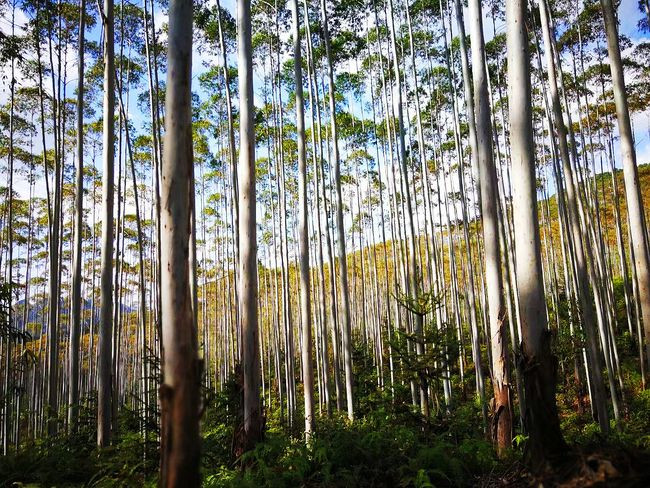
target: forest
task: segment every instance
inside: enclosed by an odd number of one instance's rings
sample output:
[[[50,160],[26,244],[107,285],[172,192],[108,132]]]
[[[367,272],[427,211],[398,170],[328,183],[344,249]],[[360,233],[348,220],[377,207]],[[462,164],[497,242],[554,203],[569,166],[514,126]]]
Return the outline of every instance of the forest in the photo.
[[[555,487],[649,487],[650,475],[650,1],[637,0],[0,0],[0,485],[11,487]]]

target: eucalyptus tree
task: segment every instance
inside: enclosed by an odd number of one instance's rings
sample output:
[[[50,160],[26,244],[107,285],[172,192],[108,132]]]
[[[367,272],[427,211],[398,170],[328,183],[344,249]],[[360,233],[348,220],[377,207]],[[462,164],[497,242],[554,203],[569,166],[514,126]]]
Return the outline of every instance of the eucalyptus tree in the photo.
[[[28,385],[33,356],[28,352],[34,337],[28,319],[32,310],[30,303],[35,288],[30,286],[35,250],[42,246],[41,231],[35,224],[35,181],[39,173],[36,166],[38,156],[34,152],[34,140],[38,135],[35,124],[38,102],[37,92],[31,87],[20,86],[25,82],[16,82],[16,86],[10,91],[8,103],[0,109],[0,125],[3,144],[2,154],[7,158],[7,170],[14,170],[7,175],[7,186],[2,188],[3,200],[0,212],[4,230],[0,236],[2,251],[7,253],[4,269],[4,280],[2,288],[2,348],[5,353],[1,364],[3,401],[2,432],[3,453],[7,455],[12,444],[17,450],[25,436],[23,426],[27,423],[27,435],[31,434],[29,427],[30,416]],[[11,77],[16,79],[29,68],[20,53],[26,47],[25,38],[14,31],[15,17],[12,11],[12,33],[4,46],[0,47],[0,62],[8,62],[13,65],[10,72]],[[21,191],[21,181],[28,185],[29,197]]]
[[[302,342],[302,360],[304,391],[304,402],[305,436],[308,441],[313,430],[313,409],[314,385],[312,357],[310,276],[309,263],[309,244],[307,202],[307,166],[304,109],[300,21],[298,0],[291,0],[295,93],[297,146],[298,154],[299,232],[300,295]]]
[[[343,313],[341,319],[341,338],[346,388],[347,415],[351,421],[354,417],[354,411],[351,330],[350,292],[349,293],[346,242],[343,215],[343,203],[341,187],[341,163],[340,159],[335,97],[334,64],[330,42],[329,24],[326,0],[321,0],[322,33],[326,51],[330,120],[331,127],[333,176],[336,196],[336,225],[338,252],[341,286],[341,298],[343,306]],[[334,263],[330,261],[331,272],[334,273]]]
[[[391,50],[394,73],[397,116],[397,135],[399,147],[398,160],[400,164],[401,176],[403,183],[407,222],[409,232],[407,236],[409,249],[407,291],[417,301],[420,293],[420,271],[418,267],[418,253],[416,253],[416,246],[417,236],[414,221],[413,203],[409,178],[406,148],[402,95],[402,85],[399,60],[397,51],[393,5],[393,1],[389,0],[387,4],[388,8],[387,21],[389,29]],[[419,396],[421,413],[427,418],[429,414],[428,387],[426,378],[424,374],[420,374]],[[419,356],[424,353],[423,334],[423,317],[422,313],[415,313],[414,318],[414,333],[417,338],[416,343],[416,351]]]
[[[79,355],[82,314],[81,312],[82,298],[81,294],[82,270],[83,197],[84,148],[83,144],[84,140],[83,112],[84,108],[84,57],[86,5],[85,0],[80,0],[79,7],[78,59],[77,110],[76,118],[77,151],[76,155],[77,163],[76,175],[73,268],[72,309],[72,318],[69,347],[69,370],[68,421],[70,430],[74,432],[77,428],[79,395]]]
[[[467,277],[469,284],[467,291],[467,298],[469,313],[471,347],[476,377],[476,391],[482,406],[482,412],[485,429],[487,425],[487,404],[485,396],[485,382],[481,354],[476,293],[475,267],[469,230],[468,199],[464,197],[469,194],[465,180],[465,172],[463,158],[462,138],[454,72],[453,45],[449,47],[444,10],[441,1],[439,2],[443,35],[444,57],[448,82],[447,86],[450,93],[453,124],[453,140],[457,161],[458,188],[460,196],[460,206],[462,221],[463,239],[467,256]],[[461,60],[461,67],[463,74],[468,116],[473,117],[471,85],[467,55],[464,43],[459,41]],[[478,155],[478,151],[473,150],[477,143],[474,130],[474,137],[470,137],[470,150],[474,159]],[[455,275],[456,267],[453,246],[450,245],[450,259],[455,263],[451,267]],[[456,309],[457,328],[460,332],[460,310]],[[449,235],[451,234],[450,216],[446,215]],[[446,182],[445,187],[445,206],[448,205],[448,195],[446,191]],[[454,299],[458,301],[458,286],[455,282],[456,291]],[[464,38],[464,28],[460,28],[460,38]],[[453,275],[452,280],[457,282],[458,278]],[[453,25],[449,19],[450,30]],[[462,27],[465,22],[459,22]]]
[[[41,142],[47,203],[48,241],[48,281],[47,350],[47,368],[47,386],[41,385],[41,406],[47,413],[47,431],[49,435],[54,435],[57,429],[58,393],[59,301],[60,280],[59,268],[60,264],[59,253],[61,210],[60,202],[61,188],[61,162],[57,142],[57,119],[55,81],[54,71],[51,76],[53,88],[51,98],[46,94],[44,84],[46,68],[43,59],[42,45],[44,30],[51,34],[52,11],[44,12],[41,3],[37,0],[36,5],[30,6],[35,11],[33,40],[37,59],[36,63],[38,79]],[[47,144],[47,129],[46,100],[51,100],[53,141],[50,153],[54,164],[54,188],[53,195],[51,189],[50,172]],[[47,398],[47,411],[44,407],[43,397]],[[51,55],[52,43],[50,35],[49,44]]]
[[[102,19],[104,35],[104,90],[103,113],[103,132],[102,221],[100,318],[98,375],[97,445],[101,447],[107,446],[111,441],[112,383],[111,375],[112,363],[113,266],[114,210],[114,130],[115,84],[114,33],[114,0],[104,0]]]
[[[515,229],[516,272],[522,328],[522,343],[521,348],[526,398],[525,425],[530,436],[526,456],[531,467],[535,470],[542,470],[549,464],[565,455],[567,448],[561,433],[555,397],[556,380],[547,321],[543,285],[536,189],[535,162],[533,140],[531,84],[528,49],[529,41],[526,21],[527,3],[521,0],[507,0],[506,7],[508,79],[508,98],[518,102],[509,104],[510,143],[513,184],[513,201],[518,202],[513,207],[513,219]]]
[[[581,322],[587,339],[587,353],[589,361],[589,372],[594,393],[594,405],[600,427],[603,432],[608,432],[609,424],[606,400],[602,375],[602,365],[596,329],[596,311],[590,295],[590,282],[595,285],[594,270],[595,264],[591,242],[582,242],[586,228],[585,213],[575,183],[576,181],[570,157],[567,136],[567,127],[564,123],[557,80],[556,67],[548,24],[546,2],[543,0],[539,3],[546,49],[547,67],[554,127],[558,134],[557,140],[565,184],[569,230],[574,250],[577,287],[576,291],[580,305]],[[594,298],[598,300],[598,291],[594,289]],[[610,384],[613,379],[610,374]]]
[[[140,367],[141,395],[139,399],[142,403],[143,422],[142,420],[144,437],[147,438],[147,423],[149,400],[149,370],[147,356],[149,334],[147,330],[147,312],[146,291],[147,283],[145,277],[145,239],[143,229],[141,205],[142,205],[137,182],[135,160],[133,145],[128,122],[125,126],[125,135],[128,158],[130,163],[133,188],[133,199],[135,210],[136,233],[138,252],[138,316],[139,322],[137,332],[140,336]],[[121,86],[118,88],[120,113],[124,120],[128,120],[127,109],[124,105]],[[134,370],[134,378],[138,374]]]
[[[320,120],[320,100],[315,70],[309,12],[307,0],[303,0],[307,55],[307,76],[311,125],[312,160],[313,166],[313,180],[315,188],[314,201],[316,219],[314,224],[317,237],[317,262],[320,291],[319,298],[319,311],[321,323],[320,342],[322,380],[323,384],[322,393],[319,397],[319,401],[325,403],[327,415],[331,415],[330,389],[329,346],[326,324],[330,324],[331,329],[336,330],[335,317],[335,301],[333,287],[330,291],[331,313],[327,316],[325,270],[323,254],[323,227],[320,207],[322,202],[325,207],[328,203],[321,198],[322,156],[322,140]],[[325,218],[325,231],[329,234],[328,220]],[[337,377],[337,390],[340,391],[340,377]],[[328,237],[329,250],[331,256],[331,243]],[[338,371],[338,366],[335,362],[335,367]],[[336,400],[340,402],[340,398]]]
[[[12,374],[12,343],[15,335],[12,330],[15,321],[13,311],[14,279],[14,207],[15,203],[14,186],[14,175],[16,159],[16,154],[19,150],[15,141],[16,131],[16,62],[19,57],[19,38],[16,34],[16,2],[13,0],[11,7],[11,33],[0,53],[0,57],[3,64],[8,57],[10,65],[9,78],[10,91],[9,98],[8,129],[7,168],[8,174],[6,206],[6,213],[2,216],[6,218],[7,230],[7,260],[5,271],[6,295],[3,299],[6,312],[6,335],[2,336],[5,348],[3,390],[2,388],[3,401],[2,435],[3,454],[7,455],[9,442],[11,415],[11,404],[10,383]]]
[[[151,126],[151,151],[152,173],[152,189],[154,204],[152,211],[152,216],[155,220],[155,252],[153,284],[155,300],[153,304],[154,310],[152,314],[154,318],[157,335],[158,353],[162,353],[161,328],[161,318],[160,313],[162,305],[160,288],[161,278],[161,248],[159,244],[161,239],[160,216],[160,188],[162,149],[160,128],[161,124],[160,111],[160,87],[158,81],[158,48],[157,44],[153,0],[151,12],[149,12],[149,0],[143,0],[143,8],[144,54],[146,59],[148,90],[149,119]]]
[[[628,216],[628,221],[634,253],[634,264],[637,277],[639,297],[645,333],[646,349],[646,359],[650,371],[650,259],[648,255],[648,238],[638,173],[634,140],[631,123],[620,49],[616,14],[612,0],[601,0],[601,4],[606,33],[609,60],[620,140]]]
[[[253,86],[253,52],[251,32],[251,0],[237,0],[237,23],[240,123],[240,144],[238,174],[239,198],[239,248],[240,260],[238,272],[241,328],[242,336],[243,410],[244,448],[252,448],[261,437],[263,429],[260,393],[260,369],[258,323],[257,243],[256,234],[256,187],[254,107]]]
[[[190,234],[196,231],[192,223],[194,205],[191,87],[193,1],[189,0],[172,0],[170,4],[168,42],[165,135],[161,196],[161,256],[163,265],[161,270],[162,314],[164,362],[164,382],[160,390],[161,414],[161,486],[198,486],[200,482],[199,473],[199,399],[200,369],[197,354],[197,328],[195,322],[194,304],[191,295]]]
[[[228,63],[228,47],[234,22],[227,10],[221,7],[221,2],[217,0],[215,7],[211,10],[206,8],[198,13],[197,24],[204,32],[210,44],[218,45],[225,96],[225,103],[227,118],[227,136],[228,160],[230,164],[230,180],[233,216],[233,226],[236,230],[238,226],[238,203],[239,195],[238,191],[235,136],[235,119],[232,106],[231,69]],[[239,253],[238,234],[235,230],[234,234],[235,246],[235,267],[238,267]],[[235,309],[236,314],[240,313]]]
[[[511,392],[509,388],[510,380],[509,362],[507,344],[506,314],[504,301],[498,223],[498,192],[496,171],[493,155],[493,137],[488,90],[488,83],[485,60],[485,47],[483,29],[481,0],[469,0],[470,29],[472,42],[473,81],[474,86],[478,169],[482,214],[483,237],[485,245],[485,266],[490,335],[489,342],[492,352],[492,376],[495,402],[494,415],[495,436],[499,452],[504,453],[511,443],[512,431],[512,409],[510,403]]]

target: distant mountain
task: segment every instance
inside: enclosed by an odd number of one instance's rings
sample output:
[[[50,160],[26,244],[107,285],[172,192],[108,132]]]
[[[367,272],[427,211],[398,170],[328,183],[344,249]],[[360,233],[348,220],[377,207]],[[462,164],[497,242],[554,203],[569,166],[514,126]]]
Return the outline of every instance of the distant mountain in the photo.
[[[38,338],[42,335],[47,333],[48,311],[48,299],[40,299],[35,302],[31,302],[27,319],[28,324],[31,324],[31,331],[34,335],[34,338]],[[82,305],[82,312],[84,319],[82,323],[82,332],[86,332],[90,329],[91,321],[90,313],[92,310],[92,300],[88,299],[84,299]],[[67,306],[68,301],[61,298],[60,303],[60,314],[63,329],[67,328],[71,311]],[[25,302],[24,299],[14,304],[15,318],[17,327],[22,329],[23,325],[23,311]],[[131,313],[137,309],[122,304],[121,308],[122,312]],[[94,313],[94,318],[96,324],[99,320],[99,302],[97,302]],[[37,324],[42,324],[39,331]],[[33,329],[36,324],[36,330]]]

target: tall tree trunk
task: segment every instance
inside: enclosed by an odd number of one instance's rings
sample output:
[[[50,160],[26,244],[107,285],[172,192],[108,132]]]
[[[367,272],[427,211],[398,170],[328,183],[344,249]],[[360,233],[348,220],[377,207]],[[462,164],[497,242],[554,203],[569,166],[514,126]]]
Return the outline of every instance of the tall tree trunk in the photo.
[[[104,0],[103,15],[104,37],[104,91],[103,114],[103,169],[102,200],[103,207],[102,228],[100,315],[98,386],[97,445],[103,448],[110,443],[111,437],[112,365],[112,352],[113,274],[113,247],[114,225],[113,221],[114,183],[114,116],[115,94],[114,43],[114,0]]]
[[[80,10],[78,52],[77,118],[77,165],[75,199],[73,266],[72,306],[72,321],[70,333],[69,354],[69,388],[68,402],[69,406],[68,417],[69,428],[72,433],[77,431],[79,394],[79,354],[82,312],[81,284],[82,280],[82,244],[83,222],[83,165],[84,151],[83,144],[84,136],[83,132],[84,84],[84,51],[85,11],[85,0],[80,0]]]
[[[144,260],[144,238],[142,228],[140,202],[132,147],[128,123],[125,127],[125,137],[128,154],[131,167],[136,223],[136,227],[138,247],[138,261],[139,295],[138,299],[139,303],[139,329],[141,346],[140,367],[142,401],[143,427],[143,434],[146,439],[148,429],[146,418],[148,414],[148,381],[147,348],[147,321],[146,284],[144,271],[145,267]],[[118,90],[119,98],[120,113],[125,120],[129,120],[127,114],[122,98],[121,85]]]
[[[258,295],[257,267],[256,210],[255,141],[253,83],[252,41],[251,36],[251,0],[237,0],[238,61],[240,109],[240,147],[238,173],[239,194],[239,252],[240,256],[239,273],[239,299],[242,340],[243,389],[244,448],[251,448],[261,439],[263,426],[262,422],[260,392],[260,372],[257,299]]]
[[[190,263],[190,238],[195,229],[192,224],[193,204],[193,161],[191,93],[192,33],[193,2],[189,0],[171,0],[169,9],[168,70],[165,109],[166,115],[161,200],[161,252],[162,264],[161,275],[163,347],[165,351],[164,367],[164,382],[160,389],[161,413],[161,485],[167,487],[196,486],[200,485],[199,464],[200,459],[199,410],[200,369],[198,360],[197,331],[191,291],[193,275]]]
[[[7,265],[7,282],[9,295],[7,304],[7,323],[11,329],[14,321],[13,310],[13,254],[14,246],[13,235],[14,177],[14,156],[15,146],[14,142],[15,116],[15,87],[16,83],[15,72],[15,63],[16,53],[11,53],[10,90],[9,132],[8,165],[7,214],[7,248],[8,252]],[[12,338],[9,332],[4,338],[6,349],[4,369],[3,406],[2,432],[3,448],[3,454],[7,455],[8,451],[10,424],[11,395],[9,391],[9,381],[12,374]],[[12,4],[11,25],[11,35],[15,37],[15,19],[16,3],[15,0]]]
[[[460,130],[460,123],[453,71],[454,67],[452,55],[454,51],[449,48],[446,35],[444,16],[442,20],[444,45],[448,79],[452,90],[452,102],[455,145],[458,163],[458,186],[461,197],[460,203],[462,220],[463,236],[467,257],[467,272],[469,284],[467,291],[467,300],[468,304],[472,353],[476,375],[476,390],[481,404],[484,423],[484,429],[487,429],[487,404],[485,394],[484,372],[481,359],[480,336],[478,322],[478,312],[476,308],[476,293],[475,276],[470,237],[467,206],[465,199],[466,191],[462,141]],[[465,66],[465,73],[468,69],[465,56],[461,56],[461,67]],[[450,29],[453,27],[450,18]],[[469,73],[466,77],[469,84]],[[448,195],[444,195],[446,201]],[[453,252],[450,245],[450,252]]]
[[[336,195],[336,220],[339,266],[343,312],[341,327],[341,337],[346,385],[347,415],[351,421],[354,417],[353,390],[350,317],[350,301],[345,234],[343,216],[343,206],[341,186],[340,160],[336,114],[333,58],[331,51],[326,0],[321,0],[321,9],[323,20],[323,31],[327,62],[327,70],[329,89],[329,98],[330,118],[332,134],[333,159],[332,163],[334,171],[334,180]],[[335,273],[334,263],[330,262],[331,272]]]
[[[555,460],[560,459],[567,449],[560,428],[555,397],[556,369],[550,348],[550,333],[547,328],[547,324],[542,276],[533,139],[531,89],[526,20],[526,2],[522,0],[507,0],[506,7],[509,100],[519,101],[509,104],[510,140],[513,180],[513,201],[518,202],[513,207],[514,228],[518,230],[515,236],[516,269],[522,328],[522,358],[526,399],[525,424],[530,435],[526,455],[529,464],[533,470],[540,471]]]
[[[602,375],[602,367],[596,329],[596,311],[590,295],[590,273],[592,278],[592,283],[597,283],[593,276],[595,264],[590,242],[583,242],[583,236],[586,225],[584,221],[584,211],[581,227],[581,205],[573,174],[567,140],[567,129],[563,120],[557,81],[556,67],[552,52],[552,44],[549,27],[547,6],[544,0],[540,1],[540,12],[546,49],[547,69],[550,90],[553,121],[558,134],[557,138],[566,187],[566,195],[571,236],[575,251],[575,264],[577,284],[577,292],[580,303],[581,322],[587,339],[587,350],[590,367],[591,382],[594,393],[594,404],[601,430],[606,433],[609,429],[606,397]],[[598,291],[594,289],[594,295],[597,299]],[[604,341],[602,347],[607,347]]]
[[[313,105],[319,105],[318,85],[313,61],[311,33],[309,22],[307,0],[303,0],[304,14],[304,21],[306,32],[309,103],[312,127],[311,133],[312,147],[313,177],[315,188],[314,203],[316,218],[315,224],[317,239],[317,259],[320,290],[319,301],[319,310],[321,318],[320,351],[322,359],[323,396],[322,400],[325,404],[327,415],[331,415],[331,387],[329,363],[329,350],[327,328],[326,286],[323,253],[323,237],[320,205],[321,197],[321,185],[322,141],[320,131],[320,108]],[[330,324],[334,324],[334,306],[332,306]],[[316,121],[316,111],[318,111],[318,125]],[[323,197],[323,206],[327,205]],[[332,330],[335,325],[331,325]]]
[[[154,15],[151,11],[152,37],[150,41],[149,32],[148,0],[143,0],[143,10],[145,53],[147,60],[147,69],[152,141],[152,150],[153,194],[154,206],[153,213],[155,220],[155,257],[154,264],[155,272],[153,276],[154,282],[155,310],[153,314],[159,347],[160,361],[164,360],[164,352],[160,345],[160,329],[161,325],[160,312],[161,307],[160,292],[161,273],[160,238],[161,233],[160,222],[160,168],[161,164],[160,145],[160,134],[159,127],[160,123],[158,95],[157,56]],[[150,42],[153,44],[150,50]]]
[[[292,0],[291,5],[293,28],[296,119],[298,158],[299,225],[300,296],[302,339],[302,360],[304,392],[305,437],[309,442],[313,429],[313,407],[314,385],[312,357],[310,281],[309,268],[309,244],[307,206],[307,170],[303,92],[301,44],[298,0]]]
[[[469,0],[469,19],[472,44],[472,60],[475,103],[477,150],[482,218],[483,236],[485,244],[485,269],[488,300],[489,325],[490,335],[489,342],[492,352],[492,374],[495,402],[494,409],[493,428],[498,451],[503,455],[510,445],[512,436],[512,411],[510,403],[510,377],[506,330],[506,319],[501,268],[498,221],[498,193],[496,171],[493,155],[493,139],[485,59],[485,49],[483,29],[481,0]]]
[[[235,246],[235,267],[238,268],[239,264],[239,237],[237,232],[239,217],[239,195],[235,143],[234,123],[232,109],[229,69],[227,59],[227,55],[222,26],[221,9],[220,1],[217,0],[218,18],[218,27],[222,61],[226,100],[226,106],[228,122],[228,145],[229,157],[231,168],[231,176],[233,203],[233,219]],[[239,310],[235,310],[237,323],[239,323]],[[235,293],[237,299],[237,289],[235,286]]]
[[[49,29],[50,36],[49,51],[52,86],[53,137],[54,173],[54,195],[52,199],[49,187],[49,181],[45,139],[46,138],[43,103],[44,93],[42,81],[43,71],[40,59],[40,39],[37,39],[37,48],[41,111],[43,115],[41,124],[43,143],[43,157],[45,168],[46,189],[48,204],[48,232],[49,260],[48,315],[47,330],[48,334],[47,387],[47,430],[49,435],[55,435],[57,428],[58,402],[58,380],[59,318],[59,261],[60,193],[61,165],[57,142],[56,94],[52,58],[51,29]]]
[[[641,195],[633,136],[630,118],[618,36],[617,22],[613,4],[611,0],[601,0],[601,4],[606,31],[608,51],[621,147],[626,199],[628,211],[628,220],[634,253],[634,264],[637,274],[639,298],[644,327],[646,347],[646,359],[650,371],[650,259],[648,255],[648,246],[643,203]]]
[[[397,51],[393,7],[393,0],[387,1],[388,13],[387,23],[389,28],[391,50],[395,82],[395,93],[397,109],[397,135],[399,151],[398,156],[404,193],[403,200],[406,204],[406,214],[408,229],[404,231],[408,241],[409,256],[407,262],[408,270],[406,284],[407,294],[417,301],[420,290],[420,276],[417,262],[418,258],[416,251],[416,234],[414,222],[410,184],[408,176],[408,170],[405,137],[404,117],[403,112],[401,76]],[[427,418],[429,414],[427,378],[424,372],[419,372],[419,400],[421,413]],[[423,355],[424,351],[423,332],[423,315],[414,313],[414,333],[417,338],[415,346],[417,355]]]

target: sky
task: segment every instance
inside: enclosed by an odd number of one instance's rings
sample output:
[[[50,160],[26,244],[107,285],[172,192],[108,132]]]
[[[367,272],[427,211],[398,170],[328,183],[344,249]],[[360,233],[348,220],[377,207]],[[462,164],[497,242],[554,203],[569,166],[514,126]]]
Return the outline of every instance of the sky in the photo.
[[[634,44],[648,40],[647,35],[638,31],[637,24],[643,14],[638,9],[636,0],[622,0],[619,10],[620,26],[620,32],[630,38]],[[636,140],[638,164],[650,163],[650,113],[634,114],[633,122]],[[198,75],[205,70],[204,63],[220,63],[218,53],[208,50],[200,51],[195,47],[193,55],[193,75],[194,83],[193,90],[201,92],[198,86]],[[0,104],[7,103],[9,96],[9,66],[5,65],[0,68]],[[132,93],[129,105],[131,109],[129,116],[136,127],[141,127],[148,119],[148,115],[140,112],[135,101],[136,93]],[[71,95],[77,83],[74,56],[71,52],[69,64],[70,73],[67,92]],[[10,11],[5,11],[0,18],[0,30],[4,33],[10,33],[11,24]],[[16,10],[17,33],[26,24],[27,19],[21,10]],[[16,187],[21,196],[27,196],[29,187],[26,181],[17,181]],[[158,8],[156,12],[156,24],[159,29],[166,23],[166,15]],[[87,34],[88,38],[99,42],[101,33],[99,24]],[[234,0],[222,0],[222,6],[230,11],[234,18],[236,13]],[[484,25],[486,40],[492,39],[493,34],[492,21],[486,21]],[[37,196],[45,196],[45,191],[43,181],[38,183]],[[504,22],[499,22],[496,27],[497,32],[501,34],[505,29]],[[258,87],[261,83],[260,73],[256,72],[254,82]],[[229,61],[231,65],[236,65],[236,59],[232,54]],[[256,92],[256,105],[261,105],[262,101]],[[614,151],[619,159],[618,141]],[[101,153],[96,164],[101,167]],[[22,82],[20,74],[18,74],[18,84]],[[465,20],[469,17],[465,9]]]

